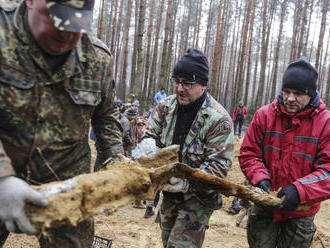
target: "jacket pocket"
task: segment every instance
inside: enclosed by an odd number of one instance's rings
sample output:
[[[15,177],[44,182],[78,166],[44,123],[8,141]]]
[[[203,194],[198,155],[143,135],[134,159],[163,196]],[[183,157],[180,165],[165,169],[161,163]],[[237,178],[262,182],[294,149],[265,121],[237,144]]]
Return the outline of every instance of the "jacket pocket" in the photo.
[[[102,101],[101,92],[101,82],[99,81],[88,80],[84,79],[78,79],[80,78],[76,79],[71,79],[70,84],[67,90],[71,98],[75,104],[82,105],[96,106]]]
[[[199,168],[201,163],[203,163],[204,162],[205,154],[204,148],[202,143],[195,139],[188,147],[183,157],[183,162],[187,163],[189,165],[194,168]]]
[[[35,84],[35,80],[33,79],[29,73],[25,72],[20,69],[13,66],[7,64],[1,63],[0,66],[0,82],[7,85],[12,86],[19,89],[28,89],[32,88]]]

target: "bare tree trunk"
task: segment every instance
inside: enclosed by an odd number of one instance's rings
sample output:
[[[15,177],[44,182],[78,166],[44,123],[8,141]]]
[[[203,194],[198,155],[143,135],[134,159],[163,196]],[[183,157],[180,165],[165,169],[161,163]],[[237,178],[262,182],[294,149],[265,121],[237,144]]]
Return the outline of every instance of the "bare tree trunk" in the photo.
[[[194,39],[194,43],[193,43],[195,48],[198,49],[199,49],[199,35],[200,31],[201,17],[202,10],[203,4],[202,5],[203,1],[204,0],[199,0],[198,5],[198,9],[197,24],[195,30]]]
[[[267,55],[268,45],[266,40],[267,34],[267,14],[268,4],[268,0],[263,0],[263,15],[262,28],[261,47],[261,52],[260,56],[261,66],[260,74],[258,91],[257,96],[257,106],[262,106],[262,103],[265,79],[265,71],[266,67]]]
[[[141,99],[141,95],[143,84],[143,53],[142,49],[143,45],[143,36],[145,23],[146,5],[146,0],[140,0],[139,15],[138,27],[137,42],[137,67],[136,74],[134,77],[134,81],[132,81],[132,85],[133,91],[134,92],[139,95],[138,96],[140,100]],[[142,106],[143,110],[144,106]]]
[[[244,76],[243,65],[245,64],[246,60],[246,47],[248,32],[249,26],[252,1],[248,1],[246,2],[244,18],[242,29],[241,46],[237,63],[237,71],[236,69],[237,81],[236,79],[237,90],[235,95],[236,97],[235,102],[243,98],[243,82]]]
[[[110,47],[112,53],[114,54],[114,50],[115,42],[116,32],[118,32],[118,30],[116,30],[117,24],[117,20],[118,6],[119,0],[115,0],[114,15],[113,14],[112,25],[112,33]]]
[[[123,87],[123,91],[121,96],[121,100],[122,98],[124,102],[126,98],[126,81],[127,77],[128,61],[128,50],[129,36],[130,24],[131,20],[131,16],[132,0],[128,0],[126,16],[125,35],[124,34],[125,39],[124,52],[123,71],[122,75],[121,84]]]
[[[167,61],[166,60],[167,58],[169,38],[170,24],[172,8],[172,5],[174,0],[169,0],[168,4],[167,11],[165,26],[165,31],[163,43],[162,55],[161,64],[160,68],[161,68],[159,81],[160,87],[165,87],[166,85],[167,78],[166,71],[166,65]]]
[[[212,18],[213,1],[214,0],[210,0],[210,5],[208,13],[208,17],[206,33],[205,38],[204,53],[206,54],[208,53],[208,49],[210,37],[210,33]]]
[[[223,0],[220,0],[219,6],[218,8],[217,27],[216,37],[214,53],[213,54],[212,64],[210,78],[209,88],[211,93],[214,93],[215,89],[214,84],[216,83],[217,79],[218,72],[219,66],[219,62],[221,54],[220,55],[221,49],[221,43],[222,45],[221,38],[222,38],[221,33],[222,27],[221,20],[222,16]]]
[[[154,96],[155,92],[156,75],[156,71],[158,54],[158,46],[159,40],[160,28],[162,20],[162,16],[164,5],[165,0],[162,0],[159,7],[157,23],[155,38],[154,48],[153,49],[153,53],[152,66],[150,76],[150,84],[149,91],[148,95]]]
[[[151,43],[153,30],[154,20],[155,4],[155,0],[149,0],[151,1],[151,5],[149,15],[149,20],[147,36],[147,44],[145,69],[144,82],[142,98],[142,102],[143,104],[147,98],[147,102],[149,102],[150,99],[148,93],[147,95],[148,90],[148,86],[150,88],[149,72],[150,68],[150,63],[151,47]]]
[[[239,48],[240,48],[241,44],[240,43],[240,37],[241,31],[239,27],[241,27],[241,19],[243,18],[238,18],[241,16],[242,12],[242,4],[247,1],[242,0],[239,2],[240,1],[236,1],[236,10],[237,8],[239,12],[238,17],[235,17],[239,20],[234,24],[237,25],[236,31],[235,38],[233,42],[235,43],[234,46],[234,53],[233,57],[234,57],[232,75],[232,90],[231,88],[232,95],[230,96],[232,100],[231,101],[231,109],[232,111],[236,103],[236,92],[237,88],[236,79],[236,74],[235,65],[237,64]]]
[[[143,0],[136,0],[135,3],[135,12],[134,10],[135,16],[135,23],[133,48],[131,62],[131,70],[130,85],[132,88],[130,87],[130,92],[136,94],[134,95],[138,96],[138,94],[136,90],[137,87],[134,88],[135,84],[135,79],[137,68],[137,57],[138,43],[139,23],[139,10],[140,2]]]
[[[318,71],[319,70],[319,66],[321,58],[320,53],[321,55],[321,50],[323,45],[323,41],[324,37],[325,29],[327,15],[328,5],[328,0],[324,0],[324,3],[322,11],[322,18],[320,30],[319,36],[317,50],[316,52],[315,67]],[[320,88],[320,79],[318,82],[318,88]]]
[[[229,59],[229,65],[226,78],[226,82],[228,82],[226,86],[226,93],[224,96],[225,109],[231,108],[229,107],[233,105],[232,102],[232,98],[233,94],[232,89],[233,81],[231,76],[232,76],[234,68],[234,63],[235,57],[234,59],[235,42],[231,42],[230,52]],[[234,29],[232,33],[232,36],[231,40],[235,40],[236,29],[236,25],[234,25]]]
[[[261,55],[259,54],[261,39],[262,35],[261,32],[257,32],[257,34],[260,33],[258,36],[258,41],[256,51],[258,51],[256,55],[256,59],[254,67],[253,83],[253,87],[251,88],[255,89],[259,88],[259,85],[257,81],[258,67],[259,62],[259,58],[261,58]],[[258,105],[258,104],[257,100],[255,100],[253,104],[252,105],[252,112],[253,112],[257,111],[255,110],[261,107],[261,105]],[[255,91],[252,91],[252,99],[256,99],[257,99],[257,95],[256,95],[258,91],[257,90],[253,90]]]
[[[225,98],[220,95],[223,95],[225,90],[227,86],[226,86],[228,82],[225,81],[226,75],[225,70],[227,57],[228,55],[228,51],[223,47],[226,47],[226,43],[228,39],[229,33],[228,35],[229,21],[230,18],[229,13],[229,2],[230,1],[226,0],[224,2],[222,13],[223,11],[222,18],[222,27],[221,31],[222,35],[221,40],[221,45],[220,54],[221,54],[219,62],[219,71],[217,80],[215,83],[216,87],[216,95],[214,95],[219,102],[223,105],[225,105],[224,99]]]
[[[311,22],[311,18],[313,11],[313,6],[314,0],[311,0],[310,9],[309,11],[308,26],[305,39],[304,43],[303,54],[305,56],[307,56],[307,50],[309,35],[310,28]]]
[[[250,84],[251,70],[251,60],[253,40],[254,24],[256,8],[257,1],[255,0],[253,0],[253,6],[251,18],[250,22],[249,35],[249,40],[248,57],[247,61],[246,80],[246,92],[244,96],[244,103],[247,104],[248,100]]]
[[[168,47],[167,57],[165,60],[165,66],[164,64],[166,79],[165,79],[166,84],[164,87],[169,90],[169,88],[171,88],[169,77],[171,73],[172,67],[171,69],[171,64],[175,62],[172,55],[173,55],[173,46],[175,34],[175,29],[177,17],[179,2],[180,4],[180,0],[174,0],[173,4],[172,9],[170,24],[169,40]]]
[[[330,37],[328,33],[327,44],[325,51],[325,54],[323,60],[323,64],[320,64],[319,74],[319,78],[318,81],[325,82],[326,82],[325,80],[326,62],[328,57],[329,47]],[[320,93],[321,99],[323,96],[325,84],[323,83],[319,83],[319,85],[320,85],[318,89]]]
[[[277,41],[276,49],[275,53],[273,69],[273,73],[271,91],[271,97],[269,98],[273,99],[275,98],[276,92],[277,79],[278,67],[279,53],[281,45],[281,43],[283,28],[284,17],[286,12],[287,0],[283,0],[282,4],[281,5],[281,9],[280,26]]]
[[[111,30],[112,23],[113,17],[114,11],[115,13],[114,6],[114,1],[110,0],[112,1],[108,1],[106,6],[105,9],[106,16],[105,31],[105,43],[110,49],[110,40],[112,35]]]
[[[181,50],[182,54],[186,51],[188,47],[188,43],[190,27],[191,19],[192,5],[193,1],[191,0],[189,4],[188,11],[188,15],[186,23],[185,31],[184,42],[183,50],[182,51]]]
[[[328,75],[326,83],[326,90],[325,101],[328,108],[329,110],[330,106],[330,66],[328,66]]]
[[[117,25],[116,37],[114,46],[115,48],[114,50],[116,51],[115,68],[115,74],[117,77],[118,66],[118,62],[120,51],[120,43],[119,43],[121,35],[122,18],[124,7],[125,0],[121,0],[120,7],[120,8]],[[122,90],[124,89],[122,88],[121,88]],[[123,98],[122,100],[124,100]]]
[[[300,30],[300,39],[298,45],[298,50],[297,54],[299,58],[300,57],[303,55],[301,54],[303,47],[303,41],[307,20],[307,12],[309,0],[305,0],[303,12],[302,18],[302,22]]]
[[[100,39],[102,39],[103,33],[104,11],[104,0],[101,0],[100,7],[99,6],[99,11],[98,28],[97,37]]]
[[[291,41],[291,47],[290,58],[290,62],[294,61],[297,57],[297,37],[299,34],[298,30],[299,30],[300,19],[300,15],[301,1],[303,0],[298,0],[295,5],[294,16],[294,21],[292,34]]]

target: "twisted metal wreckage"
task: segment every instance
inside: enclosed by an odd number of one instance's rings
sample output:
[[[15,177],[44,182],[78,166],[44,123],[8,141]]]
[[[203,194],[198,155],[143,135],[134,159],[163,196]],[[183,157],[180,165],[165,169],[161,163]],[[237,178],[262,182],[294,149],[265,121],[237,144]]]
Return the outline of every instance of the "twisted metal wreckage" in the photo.
[[[178,162],[178,152],[179,146],[173,146],[161,149],[153,157],[141,157],[135,161],[130,160],[122,156],[119,161],[108,163],[104,169],[100,171],[75,177],[65,181],[49,183],[33,187],[47,196],[49,204],[46,208],[41,208],[28,204],[26,208],[26,213],[32,224],[39,230],[43,232],[47,232],[47,228],[63,225],[74,225],[89,217],[102,213],[105,209],[110,213],[127,204],[136,200],[140,200],[153,199],[156,191],[160,189],[172,176],[180,177],[203,184],[213,189],[226,196],[236,196],[240,198],[249,200],[263,206],[272,207],[279,207],[281,200],[274,195],[263,192],[251,186],[245,186],[237,184],[216,176],[210,175]]]

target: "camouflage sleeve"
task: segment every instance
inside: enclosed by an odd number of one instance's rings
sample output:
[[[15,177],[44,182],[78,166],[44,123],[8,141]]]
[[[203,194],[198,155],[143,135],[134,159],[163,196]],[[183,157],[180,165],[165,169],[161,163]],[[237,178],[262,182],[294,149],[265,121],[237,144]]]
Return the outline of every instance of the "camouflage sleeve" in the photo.
[[[151,115],[148,119],[147,126],[142,136],[142,139],[147,138],[152,138],[156,140],[156,143],[158,147],[163,147],[163,146],[160,141],[160,139],[163,127],[165,120],[166,106],[163,104],[158,104],[152,111]]]
[[[116,159],[118,156],[118,154],[124,154],[122,142],[122,129],[121,125],[118,120],[119,112],[115,110],[114,101],[115,94],[114,89],[114,82],[112,78],[112,72],[111,70],[112,66],[111,59],[112,58],[108,57],[108,63],[106,63],[106,70],[104,76],[102,87],[102,101],[99,106],[98,105],[93,114],[91,122],[95,132],[96,140],[97,157],[94,169],[96,170],[100,169],[105,161],[110,158]]]
[[[206,156],[205,161],[201,164],[200,169],[217,176],[223,177],[227,177],[227,172],[231,166],[233,157],[234,147],[234,137],[232,125],[230,118],[225,117],[214,124],[209,130],[206,136],[204,149],[206,149]]]
[[[15,172],[11,164],[11,162],[9,158],[6,154],[3,148],[2,142],[0,140],[0,177],[3,177],[11,175],[15,175]]]

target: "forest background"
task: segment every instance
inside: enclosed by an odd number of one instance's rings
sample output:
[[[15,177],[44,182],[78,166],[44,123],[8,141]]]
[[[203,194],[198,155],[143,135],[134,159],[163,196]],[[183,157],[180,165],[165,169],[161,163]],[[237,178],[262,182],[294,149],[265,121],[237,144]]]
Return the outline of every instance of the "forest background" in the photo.
[[[272,102],[281,89],[282,77],[284,71],[288,64],[302,56],[310,60],[319,72],[318,89],[324,102],[330,107],[330,57],[329,53],[330,33],[328,12],[330,0],[141,0],[97,0],[94,13],[94,32],[110,49],[114,58],[113,68],[116,85],[117,97],[124,102],[130,100],[130,93],[134,93],[141,105],[143,112],[152,106],[154,94],[163,86],[169,95],[173,93],[173,87],[170,80],[173,66],[178,59],[188,48],[193,47],[204,52],[210,60],[209,91],[230,113],[239,101],[243,100],[251,113],[263,105]]]

